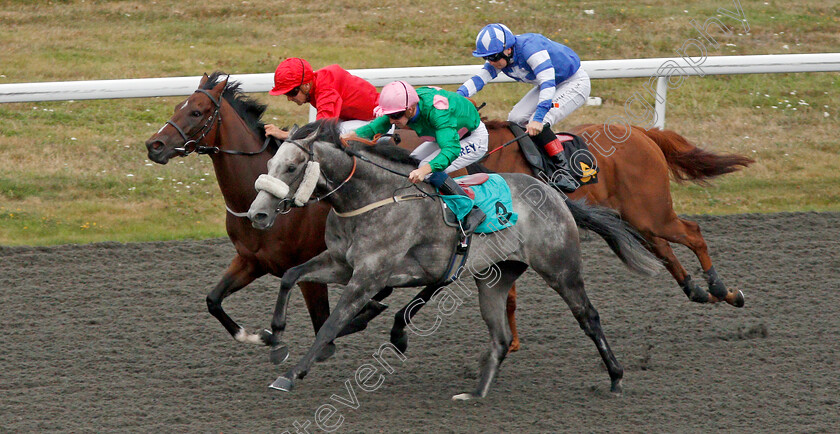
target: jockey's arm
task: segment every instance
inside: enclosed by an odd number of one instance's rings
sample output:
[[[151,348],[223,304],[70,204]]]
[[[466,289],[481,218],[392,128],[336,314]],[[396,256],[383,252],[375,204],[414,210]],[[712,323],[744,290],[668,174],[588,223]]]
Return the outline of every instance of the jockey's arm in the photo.
[[[461,149],[459,136],[457,130],[453,127],[447,127],[436,130],[436,140],[440,148],[440,152],[435,158],[430,161],[431,171],[444,171],[460,154]]]
[[[530,135],[538,134],[542,129],[544,118],[550,109],[556,89],[555,72],[550,55],[547,50],[540,50],[527,57],[528,66],[532,69],[539,86],[539,100],[532,120],[528,125],[528,131]],[[531,129],[531,123],[535,125]],[[537,131],[532,133],[532,129]]]
[[[387,116],[380,116],[371,121],[370,123],[355,130],[355,134],[359,137],[370,140],[377,134],[383,134],[389,131],[391,127],[391,124]]]
[[[341,111],[343,100],[337,91],[333,89],[329,89],[319,94],[316,103],[316,109],[317,111],[316,120],[328,118],[338,118]]]
[[[479,72],[479,73],[469,79],[458,88],[457,93],[465,97],[469,97],[475,94],[483,88],[485,84],[493,80],[498,74],[499,70],[492,66],[489,62],[485,62],[484,66]]]

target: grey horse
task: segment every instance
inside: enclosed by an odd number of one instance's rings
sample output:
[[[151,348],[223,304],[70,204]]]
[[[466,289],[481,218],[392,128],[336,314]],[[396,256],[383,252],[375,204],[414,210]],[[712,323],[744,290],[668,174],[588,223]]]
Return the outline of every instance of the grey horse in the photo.
[[[398,195],[399,191],[413,188],[404,176],[418,164],[407,152],[397,147],[340,141],[335,123],[319,121],[294,131],[268,163],[268,173],[257,180],[256,187],[259,193],[247,213],[255,228],[268,229],[278,213],[314,200],[328,202],[334,209],[327,218],[326,235],[327,250],[304,264],[290,269],[283,276],[271,328],[278,343],[286,325],[286,308],[291,288],[300,281],[343,285],[340,299],[308,351],[294,367],[274,381],[270,387],[288,391],[307,374],[320,353],[377,292],[387,287],[433,286],[445,272],[454,247],[459,239],[458,229],[447,227],[441,217],[441,207],[431,186],[417,184],[409,195]],[[595,343],[611,379],[611,391],[620,393],[623,370],[607,343],[597,312],[587,297],[582,277],[579,234],[573,212],[611,232],[610,246],[631,269],[651,275],[663,267],[637,240],[637,236],[613,212],[572,202],[566,203],[563,196],[532,177],[520,174],[502,174],[511,189],[514,210],[520,217],[514,226],[497,232],[473,236],[470,254],[460,277],[473,276],[477,285],[481,316],[488,327],[491,338],[490,350],[481,358],[481,374],[475,391],[452,396],[456,401],[486,396],[512,339],[506,316],[506,297],[514,281],[530,266],[564,299],[582,329]],[[469,289],[457,284],[466,293]]]

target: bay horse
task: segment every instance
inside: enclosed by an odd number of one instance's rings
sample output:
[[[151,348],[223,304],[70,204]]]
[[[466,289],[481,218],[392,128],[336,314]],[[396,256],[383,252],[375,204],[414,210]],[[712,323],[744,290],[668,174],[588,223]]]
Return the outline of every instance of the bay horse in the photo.
[[[270,333],[265,330],[256,333],[249,333],[228,316],[222,307],[223,300],[262,276],[270,274],[280,277],[290,268],[303,263],[325,250],[324,234],[325,220],[329,209],[324,203],[294,210],[278,219],[278,223],[269,232],[254,229],[245,212],[255,197],[254,181],[266,171],[267,163],[277,148],[276,144],[265,139],[264,124],[259,120],[267,107],[244,95],[236,82],[228,83],[224,73],[218,71],[209,76],[204,74],[196,91],[184,101],[176,105],[173,116],[145,142],[149,160],[159,164],[166,164],[172,157],[185,157],[193,152],[210,155],[227,212],[226,221],[227,233],[235,248],[236,254],[219,282],[206,298],[208,310],[238,342],[270,345]],[[316,283],[301,283],[301,289],[315,332],[321,328],[330,314],[327,286]],[[385,307],[374,300],[367,315],[375,315]],[[334,345],[329,343],[318,359],[323,360],[335,351]],[[272,351],[272,361],[279,362],[287,356]]]
[[[306,206],[315,194],[317,204],[326,200],[333,208],[326,221],[326,251],[284,274],[272,329],[278,342],[285,330],[287,301],[292,287],[300,281],[342,285],[340,299],[309,350],[296,365],[269,386],[287,392],[309,372],[316,357],[381,289],[435,285],[446,270],[450,255],[460,236],[444,223],[434,188],[426,184],[417,185],[414,200],[394,198],[399,190],[411,188],[406,175],[420,163],[402,148],[358,142],[344,143],[334,120],[321,120],[291,132],[290,139],[283,143],[268,164],[268,174],[262,175],[255,185],[260,191],[247,213],[256,228],[270,229],[280,211],[295,206]],[[456,401],[485,397],[513,340],[507,321],[505,305],[511,285],[530,266],[565,300],[584,333],[593,340],[609,373],[612,392],[621,392],[622,368],[611,351],[601,327],[599,317],[584,291],[578,226],[583,220],[608,232],[612,247],[628,266],[651,275],[662,265],[651,255],[614,211],[570,201],[532,176],[514,173],[501,175],[509,186],[517,224],[473,239],[462,276],[473,276],[477,284],[480,310],[491,336],[490,347],[482,358],[480,379],[474,391],[453,396]],[[394,345],[385,344],[378,353],[390,349],[396,357],[405,358]],[[459,291],[444,287],[450,297],[458,297]],[[459,283],[461,297],[472,292]]]

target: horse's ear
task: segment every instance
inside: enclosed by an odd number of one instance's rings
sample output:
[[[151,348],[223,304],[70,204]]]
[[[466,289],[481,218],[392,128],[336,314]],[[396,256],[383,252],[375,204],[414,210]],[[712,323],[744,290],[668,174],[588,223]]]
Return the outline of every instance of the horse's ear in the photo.
[[[291,137],[296,133],[299,128],[300,127],[296,124],[294,124],[290,129],[289,133],[289,137]]]
[[[314,131],[305,138],[302,141],[305,146],[310,144],[315,141],[320,132],[322,125],[318,124]]]
[[[221,95],[227,85],[228,79],[219,82],[212,90],[212,92]]]
[[[203,76],[200,81],[199,88],[202,88],[207,81],[209,80],[209,76],[205,73],[204,72]]]

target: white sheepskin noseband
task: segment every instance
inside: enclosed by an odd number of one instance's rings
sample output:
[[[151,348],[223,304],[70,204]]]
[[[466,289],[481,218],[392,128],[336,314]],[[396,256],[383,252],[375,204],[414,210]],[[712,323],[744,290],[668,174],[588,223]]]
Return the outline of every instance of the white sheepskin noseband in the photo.
[[[303,179],[296,192],[294,200],[296,206],[303,206],[308,202],[316,187],[320,174],[320,167],[319,162],[311,161],[307,163]]]
[[[311,161],[307,163],[303,179],[295,193],[294,200],[294,204],[299,207],[304,206],[309,200],[317,185],[317,182],[320,176],[320,166],[318,162]],[[268,174],[261,174],[255,182],[255,189],[258,191],[265,191],[279,199],[283,199],[288,196],[290,188],[286,183]]]
[[[258,191],[265,191],[279,199],[285,198],[289,192],[289,186],[282,181],[267,174],[261,174],[255,182],[255,189]]]

